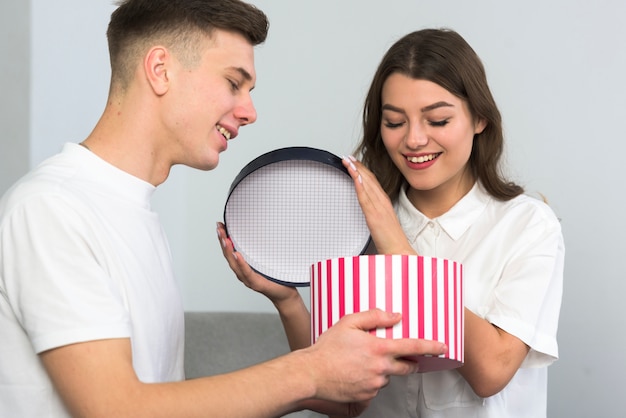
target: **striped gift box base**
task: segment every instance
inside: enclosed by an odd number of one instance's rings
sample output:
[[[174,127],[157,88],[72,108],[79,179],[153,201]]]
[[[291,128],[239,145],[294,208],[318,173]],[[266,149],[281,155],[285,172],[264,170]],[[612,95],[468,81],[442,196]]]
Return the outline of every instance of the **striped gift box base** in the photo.
[[[312,338],[313,344],[321,334],[346,314],[377,308],[387,311],[403,313],[402,320],[392,328],[371,330],[378,336],[388,338],[419,338],[437,340],[446,343],[449,348],[448,354],[437,357],[429,356],[419,356],[420,372],[443,370],[459,367],[463,362],[464,314],[463,303],[462,264],[447,259],[410,255],[366,255],[362,256],[329,259],[314,263],[311,268],[311,302]]]

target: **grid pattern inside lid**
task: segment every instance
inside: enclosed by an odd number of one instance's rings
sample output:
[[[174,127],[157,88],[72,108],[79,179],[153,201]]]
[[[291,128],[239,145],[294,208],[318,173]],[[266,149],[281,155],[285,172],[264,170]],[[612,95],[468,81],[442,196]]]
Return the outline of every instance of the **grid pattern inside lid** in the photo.
[[[270,164],[258,169],[247,176],[236,186],[229,197],[225,211],[225,220],[229,235],[236,250],[242,254],[251,267],[272,279],[287,283],[306,284],[310,283],[310,267],[315,262],[330,258],[359,255],[369,240],[369,231],[357,200],[352,179],[341,170],[320,162],[305,160],[289,160]]]

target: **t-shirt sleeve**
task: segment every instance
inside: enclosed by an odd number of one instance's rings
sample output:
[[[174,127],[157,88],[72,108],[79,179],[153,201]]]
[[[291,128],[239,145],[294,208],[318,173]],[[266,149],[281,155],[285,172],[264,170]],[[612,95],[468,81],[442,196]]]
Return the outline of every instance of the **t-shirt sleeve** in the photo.
[[[5,295],[17,319],[27,334],[36,352],[40,352],[68,344],[101,339],[130,337],[131,330],[128,313],[124,301],[124,289],[112,280],[107,270],[111,264],[110,255],[107,255],[105,238],[97,234],[77,202],[53,195],[31,197],[12,208],[3,221],[0,231],[0,271],[3,281]]]

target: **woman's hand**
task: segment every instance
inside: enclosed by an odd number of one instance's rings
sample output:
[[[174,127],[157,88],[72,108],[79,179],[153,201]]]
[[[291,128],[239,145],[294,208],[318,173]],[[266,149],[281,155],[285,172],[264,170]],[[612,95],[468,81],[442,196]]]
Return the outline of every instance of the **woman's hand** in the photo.
[[[378,253],[383,254],[404,254],[415,255],[416,251],[410,245],[396,215],[391,201],[372,172],[351,156],[343,158],[342,163],[347,169],[354,182],[358,200],[366,219],[367,224]]]

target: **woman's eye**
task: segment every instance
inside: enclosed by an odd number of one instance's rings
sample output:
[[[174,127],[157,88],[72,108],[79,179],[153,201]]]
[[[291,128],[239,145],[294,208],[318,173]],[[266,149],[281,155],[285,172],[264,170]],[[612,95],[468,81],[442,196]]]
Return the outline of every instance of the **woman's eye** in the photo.
[[[394,123],[390,121],[385,121],[384,126],[385,124],[385,127],[392,129],[400,127],[405,124],[403,122]]]
[[[442,120],[434,121],[430,121],[428,122],[431,126],[440,127],[447,125],[449,122],[449,120],[448,119],[444,119]]]

